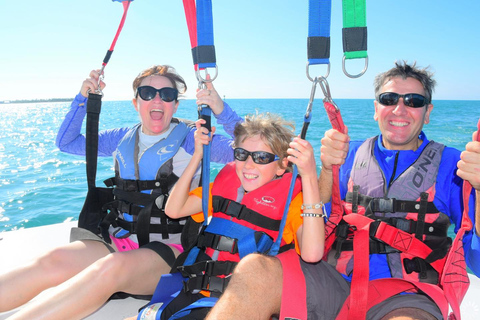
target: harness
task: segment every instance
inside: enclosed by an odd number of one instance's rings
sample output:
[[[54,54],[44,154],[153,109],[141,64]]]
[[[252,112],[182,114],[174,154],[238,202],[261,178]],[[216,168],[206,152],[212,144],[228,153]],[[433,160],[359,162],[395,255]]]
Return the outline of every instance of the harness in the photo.
[[[126,238],[133,234],[137,234],[139,245],[149,243],[151,234],[161,234],[162,239],[168,239],[170,234],[182,233],[183,225],[180,221],[168,218],[163,211],[171,188],[179,178],[173,172],[173,158],[177,153],[190,129],[188,124],[173,118],[171,123],[174,127],[169,135],[149,148],[139,157],[138,144],[140,125],[133,127],[124,137],[119,144],[115,153],[115,177],[105,180],[107,186],[114,186],[113,193],[115,197],[114,201],[105,204],[103,208],[108,212],[100,224],[104,238],[109,240],[109,226],[114,228],[113,236],[120,238]]]
[[[212,195],[212,215],[209,224],[202,229],[195,245],[189,251],[183,265],[177,268],[177,273],[162,276],[150,305],[141,312],[138,319],[143,319],[142,314],[148,313],[162,305],[158,310],[156,319],[160,319],[160,314],[169,302],[179,294],[184,293],[195,294],[200,292],[210,298],[202,298],[196,302],[195,308],[206,308],[221,295],[228,284],[231,273],[239,260],[250,253],[268,253],[274,241],[279,235],[279,228],[285,205],[285,199],[289,190],[291,174],[287,173],[282,176],[253,191],[245,193],[236,174],[234,162],[225,166],[218,174],[211,189]],[[297,179],[293,193],[295,197],[300,193],[301,185],[300,179]],[[283,250],[291,247],[287,244],[283,243]],[[166,293],[170,288],[178,291]],[[166,295],[167,301],[158,299],[165,299]]]
[[[328,262],[336,261],[331,256],[338,257],[336,268],[344,274],[352,274],[352,291],[337,319],[352,319],[361,314],[365,315],[369,307],[404,291],[422,292],[435,301],[446,320],[450,304],[455,317],[460,318],[459,305],[468,287],[468,281],[461,239],[466,229],[462,228],[463,232],[458,233],[453,243],[446,235],[449,224],[448,217],[437,210],[433,204],[435,179],[444,146],[431,142],[427,145],[417,160],[403,173],[397,179],[384,194],[385,183],[379,188],[372,188],[373,184],[362,180],[362,171],[370,171],[372,180],[379,179],[378,166],[373,155],[374,138],[366,141],[359,149],[355,159],[349,184],[349,191],[344,203],[345,214],[331,217],[329,223],[338,225],[334,233],[330,232],[327,237],[336,239],[335,249],[328,253]],[[393,278],[373,280],[369,282],[369,255],[374,253],[386,254]],[[419,168],[426,173],[424,181],[418,178]],[[463,220],[468,228],[468,211],[464,211]],[[412,201],[415,191],[420,194],[419,198]],[[363,189],[357,186],[357,182],[365,184]],[[401,195],[407,199],[398,200]],[[370,193],[363,196],[362,192]],[[360,288],[357,292],[353,288]],[[352,273],[353,266],[356,272]]]
[[[447,231],[450,224],[449,219],[445,214],[439,212],[433,203],[435,191],[435,181],[444,146],[431,141],[421,153],[418,159],[388,187],[382,172],[373,155],[374,146],[378,137],[366,140],[356,153],[349,183],[349,189],[344,204],[345,214],[353,216],[340,221],[335,233],[336,239],[328,256],[329,263],[337,267],[338,272],[351,276],[353,269],[354,242],[353,237],[355,228],[362,225],[364,220],[358,216],[368,217],[371,221],[369,232],[369,254],[386,254],[392,277],[437,284],[439,280],[438,275],[442,273],[445,258],[452,241],[447,236]],[[408,239],[409,245],[403,244]]]

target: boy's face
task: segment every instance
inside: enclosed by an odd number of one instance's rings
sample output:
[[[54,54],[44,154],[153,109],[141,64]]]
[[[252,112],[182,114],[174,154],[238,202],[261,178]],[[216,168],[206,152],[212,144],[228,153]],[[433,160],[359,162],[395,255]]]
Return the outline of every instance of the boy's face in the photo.
[[[278,160],[267,164],[258,164],[254,162],[251,156],[248,156],[246,161],[235,160],[236,173],[240,180],[243,187],[246,192],[252,191],[264,185],[276,177],[282,175],[286,170],[279,167]],[[250,152],[259,151],[265,151],[271,153],[273,153],[272,149],[266,144],[259,135],[247,138],[236,147],[244,149]]]

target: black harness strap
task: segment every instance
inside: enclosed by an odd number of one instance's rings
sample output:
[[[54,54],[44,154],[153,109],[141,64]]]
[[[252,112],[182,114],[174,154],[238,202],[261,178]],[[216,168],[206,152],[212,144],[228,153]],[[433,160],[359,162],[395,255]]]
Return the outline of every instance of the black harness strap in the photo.
[[[385,213],[390,212],[411,212],[420,213],[422,208],[421,202],[416,201],[400,200],[393,198],[375,198],[360,194],[355,195],[353,192],[347,192],[345,200],[346,202],[354,204],[356,203],[366,208],[370,208],[374,212],[381,212]],[[438,213],[439,211],[432,202],[426,202],[425,213]],[[358,201],[353,202],[356,197]]]
[[[282,221],[269,218],[260,214],[255,211],[248,208],[246,206],[232,200],[224,198],[220,196],[212,196],[212,204],[214,212],[220,212],[235,218],[248,222],[265,229],[272,230],[279,230],[280,223]]]

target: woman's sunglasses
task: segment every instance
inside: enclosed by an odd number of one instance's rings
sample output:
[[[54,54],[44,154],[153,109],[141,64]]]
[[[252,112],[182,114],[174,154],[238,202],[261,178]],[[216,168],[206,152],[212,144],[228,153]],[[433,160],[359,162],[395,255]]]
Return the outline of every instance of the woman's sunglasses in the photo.
[[[383,105],[388,106],[397,105],[399,98],[403,98],[403,101],[406,106],[416,108],[421,108],[427,104],[427,98],[419,94],[411,93],[405,94],[403,95],[391,92],[387,92],[379,95],[377,100]]]
[[[258,151],[250,152],[242,148],[235,148],[234,151],[234,156],[236,160],[242,161],[246,161],[249,155],[250,156],[251,156],[253,161],[258,164],[268,164],[272,162],[281,159],[276,155],[268,152],[262,151]]]
[[[177,99],[178,94],[178,90],[174,88],[168,87],[166,87],[159,89],[149,86],[142,86],[137,88],[136,97],[140,96],[144,101],[149,101],[155,98],[157,92],[158,92],[161,99],[166,102],[171,102]]]

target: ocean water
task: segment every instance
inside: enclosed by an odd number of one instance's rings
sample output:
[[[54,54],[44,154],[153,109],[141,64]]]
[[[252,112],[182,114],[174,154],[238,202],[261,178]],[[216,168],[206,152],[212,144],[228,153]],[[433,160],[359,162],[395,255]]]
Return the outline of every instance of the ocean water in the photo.
[[[0,104],[0,232],[76,220],[82,207],[87,188],[84,158],[63,153],[56,148],[55,139],[58,129],[71,103],[30,103],[28,104]],[[463,149],[466,143],[470,141],[480,115],[480,101],[434,101],[435,106],[431,118],[431,122],[424,129],[429,139],[441,142],[448,146]],[[296,133],[300,132],[308,100],[304,99],[227,99],[228,103],[242,116],[251,113],[268,111],[282,114],[286,118],[295,122],[297,127]],[[340,100],[335,100],[340,109],[352,139],[359,140],[378,134],[378,127],[373,118],[373,101],[356,99]],[[100,121],[100,129],[130,126],[140,121],[130,101],[104,101]],[[321,99],[316,99],[313,106],[313,117],[306,137],[314,146],[318,159],[321,139],[325,130],[330,127]],[[113,159],[109,157],[99,159],[97,177],[97,185],[102,185],[103,180],[113,175]],[[197,119],[196,106],[194,100],[181,101],[176,117]],[[212,163],[211,180],[222,166]]]

